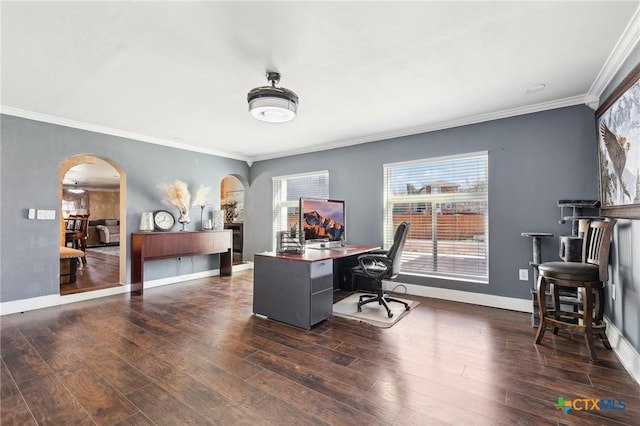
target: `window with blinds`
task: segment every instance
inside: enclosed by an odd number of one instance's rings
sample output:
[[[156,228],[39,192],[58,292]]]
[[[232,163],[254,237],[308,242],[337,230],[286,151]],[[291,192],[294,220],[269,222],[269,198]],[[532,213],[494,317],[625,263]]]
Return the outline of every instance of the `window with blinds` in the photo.
[[[299,228],[299,197],[305,197],[327,199],[329,198],[329,172],[325,170],[301,174],[273,177],[273,250],[276,250],[276,237],[279,231],[287,231],[294,227]]]
[[[410,231],[403,251],[401,266],[403,273],[437,276],[469,281],[488,282],[488,152],[478,152],[469,154],[411,161],[384,165],[384,239],[385,247],[391,246],[395,229],[400,222],[411,221]]]

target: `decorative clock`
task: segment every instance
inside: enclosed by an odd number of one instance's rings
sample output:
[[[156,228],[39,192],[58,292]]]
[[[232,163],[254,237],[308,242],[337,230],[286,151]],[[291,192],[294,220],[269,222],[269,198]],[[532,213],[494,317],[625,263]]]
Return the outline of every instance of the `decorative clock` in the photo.
[[[175,218],[170,211],[162,210],[158,210],[153,213],[153,219],[154,225],[156,230],[161,231],[169,231],[174,227],[175,223]]]

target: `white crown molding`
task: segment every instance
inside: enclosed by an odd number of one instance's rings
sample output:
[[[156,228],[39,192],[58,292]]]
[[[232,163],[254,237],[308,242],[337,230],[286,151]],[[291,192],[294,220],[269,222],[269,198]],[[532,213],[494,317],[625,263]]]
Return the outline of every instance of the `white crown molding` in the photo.
[[[600,97],[613,78],[640,40],[640,5],[632,17],[604,64],[593,83],[588,92],[589,95],[597,100],[596,106],[591,108],[597,109]]]
[[[372,142],[413,135],[447,129],[496,120],[560,108],[583,104],[587,105],[593,103],[594,99],[589,95],[585,94],[572,97],[515,108],[458,119],[428,124],[420,126],[373,134],[363,136],[339,141],[310,148],[286,151],[262,156],[251,157],[253,161],[259,161],[285,157],[338,148]]]
[[[67,127],[85,130],[98,133],[166,146],[189,151],[244,161],[249,161],[247,157],[236,155],[221,151],[207,149],[193,145],[171,141],[159,138],[126,131],[106,127],[77,121],[49,115],[21,109],[4,105],[0,105],[0,112],[4,114]]]
[[[245,161],[250,166],[256,161],[260,161],[297,155],[350,146],[447,129],[534,113],[582,104],[591,106],[598,100],[589,94],[585,94],[552,101],[452,120],[428,124],[415,127],[371,134],[359,137],[342,140],[318,146],[291,150],[261,156],[245,157],[212,150],[206,150],[192,145],[182,144],[162,139],[79,122],[5,106],[0,106],[2,113],[49,123],[127,138],[197,152]]]

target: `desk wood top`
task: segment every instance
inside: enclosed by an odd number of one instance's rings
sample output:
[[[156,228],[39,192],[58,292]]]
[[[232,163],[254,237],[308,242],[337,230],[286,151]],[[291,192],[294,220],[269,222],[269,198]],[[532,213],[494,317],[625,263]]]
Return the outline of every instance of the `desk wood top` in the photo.
[[[259,256],[268,257],[301,262],[312,262],[331,259],[337,259],[345,257],[363,254],[371,251],[381,249],[377,246],[353,245],[348,245],[343,247],[327,248],[318,249],[312,248],[307,248],[303,254],[292,254],[286,253],[280,254],[273,252],[269,252],[255,253],[255,256]]]

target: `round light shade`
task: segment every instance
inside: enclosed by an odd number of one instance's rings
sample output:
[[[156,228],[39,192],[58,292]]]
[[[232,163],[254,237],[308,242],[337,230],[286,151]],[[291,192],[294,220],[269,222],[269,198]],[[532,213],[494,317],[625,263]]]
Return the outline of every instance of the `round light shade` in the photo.
[[[298,102],[298,98],[296,94],[288,89],[271,86],[265,86],[252,89],[247,95],[247,99],[250,113],[257,119],[265,122],[276,123],[288,122],[296,116]]]

